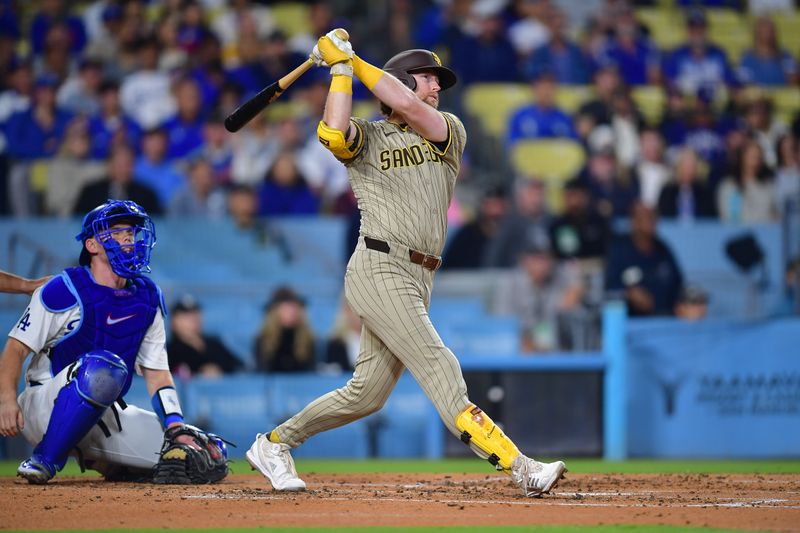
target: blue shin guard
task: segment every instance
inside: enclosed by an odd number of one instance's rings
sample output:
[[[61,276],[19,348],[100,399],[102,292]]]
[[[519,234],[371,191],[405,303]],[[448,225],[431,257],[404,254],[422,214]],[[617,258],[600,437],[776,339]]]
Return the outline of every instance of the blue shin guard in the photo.
[[[126,365],[118,356],[105,350],[96,350],[82,356],[74,378],[60,391],[55,401],[46,432],[41,441],[35,448],[31,459],[47,465],[59,470],[63,468],[70,452],[76,445],[100,419],[104,412],[118,397],[126,380],[128,372]]]

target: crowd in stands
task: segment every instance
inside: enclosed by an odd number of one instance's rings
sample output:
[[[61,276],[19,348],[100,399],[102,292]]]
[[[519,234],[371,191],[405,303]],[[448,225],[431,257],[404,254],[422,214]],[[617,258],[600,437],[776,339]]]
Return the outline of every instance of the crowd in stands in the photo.
[[[444,256],[444,269],[515,268],[494,310],[521,317],[523,347],[530,352],[569,348],[562,317],[586,316],[610,290],[622,293],[634,315],[680,314],[694,319],[704,314],[702,289],[684,286],[680,265],[655,232],[658,217],[686,221],[705,219],[744,224],[777,222],[793,202],[800,210],[800,105],[793,115],[778,115],[769,91],[780,87],[799,91],[798,48],[786,48],[776,28],[776,18],[799,16],[794,0],[675,0],[671,1],[585,0],[468,0],[365,2],[346,1],[164,0],[32,1],[0,0],[0,214],[15,216],[79,216],[110,197],[135,200],[154,216],[232,218],[241,229],[257,228],[262,217],[294,215],[344,216],[357,232],[358,209],[343,166],[317,141],[316,127],[324,106],[329,80],[325,69],[314,69],[297,81],[278,104],[234,135],[225,132],[222,120],[240,103],[302,62],[319,36],[337,26],[349,27],[355,49],[377,64],[401,50],[418,46],[436,50],[461,79],[443,103],[463,116],[472,139],[486,138],[479,120],[466,114],[461,96],[475,83],[529,84],[532,98],[512,112],[497,141],[505,160],[517,144],[546,138],[574,141],[585,155],[585,165],[570,179],[555,185],[532,164],[502,177],[478,157],[479,143],[469,145],[451,212],[452,237]],[[270,371],[309,368],[313,335],[304,321],[303,300],[289,289],[270,300],[254,349],[259,369]],[[218,343],[200,333],[199,308],[184,302],[172,322],[180,352],[202,354]],[[750,43],[736,54],[714,42],[709,33],[710,16],[720,10],[735,14],[752,31]],[[348,369],[354,362],[355,318],[343,312],[328,361]],[[663,30],[641,15],[644,9],[668,11],[686,37],[673,48],[660,47],[655,35]],[[654,115],[641,109],[634,91],[644,86],[664,91],[663,107]],[[198,364],[180,360],[193,374],[231,370],[227,357]],[[578,85],[587,95],[572,109],[559,108],[559,94]],[[364,87],[356,83],[353,94],[369,115],[379,116]],[[615,238],[615,220],[630,218],[630,234]],[[279,14],[287,5],[302,7],[292,21]],[[554,206],[549,190],[558,186],[562,203]]]

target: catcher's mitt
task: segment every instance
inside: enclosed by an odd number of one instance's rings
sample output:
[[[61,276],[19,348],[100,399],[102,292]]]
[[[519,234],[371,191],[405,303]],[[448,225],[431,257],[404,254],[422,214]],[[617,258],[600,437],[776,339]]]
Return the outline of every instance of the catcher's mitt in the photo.
[[[201,484],[212,483],[222,480],[228,473],[226,442],[214,434],[209,434],[191,425],[184,424],[171,427],[166,430],[158,464],[154,467],[153,482],[159,484]]]

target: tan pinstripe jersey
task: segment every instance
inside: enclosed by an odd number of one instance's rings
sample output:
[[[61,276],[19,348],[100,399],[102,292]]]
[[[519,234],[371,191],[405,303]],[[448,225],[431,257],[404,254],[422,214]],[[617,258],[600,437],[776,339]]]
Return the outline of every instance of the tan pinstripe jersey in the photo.
[[[361,212],[361,235],[398,243],[428,254],[440,255],[445,243],[447,228],[447,213],[457,178],[466,141],[466,133],[463,125],[456,115],[444,112],[450,135],[441,150],[408,127],[384,120],[371,122],[358,118],[351,119],[359,131],[354,142],[361,145],[355,157],[346,162],[350,181]]]

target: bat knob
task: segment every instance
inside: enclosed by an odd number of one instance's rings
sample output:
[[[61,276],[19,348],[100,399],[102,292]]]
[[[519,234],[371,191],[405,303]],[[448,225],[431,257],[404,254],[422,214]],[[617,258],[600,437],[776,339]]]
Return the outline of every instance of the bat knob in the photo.
[[[334,32],[338,38],[344,41],[349,41],[349,33],[343,28],[338,28],[334,30]]]

